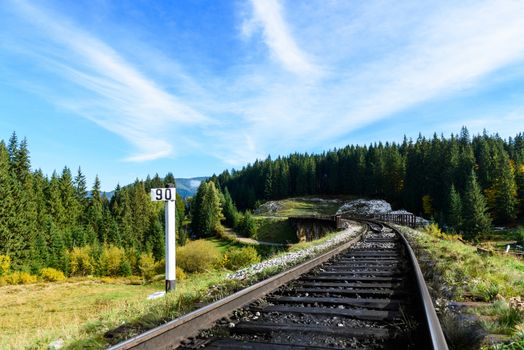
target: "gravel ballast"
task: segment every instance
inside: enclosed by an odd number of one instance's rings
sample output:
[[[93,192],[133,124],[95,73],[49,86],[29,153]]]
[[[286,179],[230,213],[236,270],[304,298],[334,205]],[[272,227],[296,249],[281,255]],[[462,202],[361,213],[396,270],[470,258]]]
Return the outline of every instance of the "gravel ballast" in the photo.
[[[270,268],[289,266],[312,257],[352,239],[359,233],[363,226],[354,222],[348,222],[347,228],[340,232],[335,236],[320,244],[295,252],[288,253],[284,255],[255,264],[231,274],[226,277],[232,279],[242,280]]]

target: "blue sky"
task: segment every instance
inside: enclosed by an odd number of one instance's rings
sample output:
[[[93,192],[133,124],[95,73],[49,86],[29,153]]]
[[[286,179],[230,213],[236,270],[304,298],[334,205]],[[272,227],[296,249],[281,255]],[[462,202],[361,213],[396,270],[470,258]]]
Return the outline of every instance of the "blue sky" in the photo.
[[[3,0],[0,5],[0,138],[7,139],[13,131],[28,138],[33,166],[49,174],[55,169],[82,167],[91,183],[98,173],[104,189],[110,190],[118,183],[125,184],[149,174],[173,172],[177,178],[208,175],[262,158],[296,152],[316,152],[353,143],[366,144],[376,141],[399,141],[408,136],[457,133],[464,124],[474,133],[486,130],[508,137],[524,131],[524,1],[338,1],[334,0],[282,1],[273,0],[219,1],[147,1],[129,0],[25,1]]]

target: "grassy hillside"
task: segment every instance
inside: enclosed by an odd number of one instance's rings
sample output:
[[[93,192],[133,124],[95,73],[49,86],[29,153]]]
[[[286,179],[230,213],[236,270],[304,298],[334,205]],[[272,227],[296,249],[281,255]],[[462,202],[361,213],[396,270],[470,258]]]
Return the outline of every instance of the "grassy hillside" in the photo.
[[[296,243],[298,240],[295,230],[293,228],[286,218],[276,217],[255,217],[256,222],[258,227],[256,237],[252,237],[260,241],[279,243],[288,244],[292,243]]]
[[[257,227],[257,234],[251,238],[262,241],[287,244],[297,243],[298,239],[295,230],[287,220],[288,217],[293,216],[334,215],[342,204],[344,203],[344,199],[332,197],[328,198],[310,197],[301,197],[299,198],[292,198],[275,201],[268,201],[257,208],[254,213],[254,217]]]
[[[338,209],[343,203],[343,199],[333,198],[326,199],[315,197],[301,197],[299,198],[292,198],[275,201],[269,201],[259,207],[255,212],[256,215],[263,216],[271,216],[282,217],[297,216],[320,215],[334,215]]]
[[[520,310],[516,307],[510,307],[516,298],[524,295],[524,261],[515,257],[490,251],[477,250],[475,246],[464,243],[453,236],[443,234],[431,226],[425,231],[419,231],[406,228],[401,229],[407,236],[416,250],[416,254],[425,276],[426,281],[433,295],[438,301],[441,313],[441,323],[445,331],[452,335],[455,341],[471,341],[473,335],[481,328],[494,339],[504,339],[510,342],[515,342],[521,345],[508,345],[496,349],[522,349],[524,345],[524,310]],[[475,316],[479,322],[469,322],[467,317],[455,315],[446,311],[444,306],[447,302],[464,307],[466,312]],[[456,349],[474,349],[467,344],[462,344]]]

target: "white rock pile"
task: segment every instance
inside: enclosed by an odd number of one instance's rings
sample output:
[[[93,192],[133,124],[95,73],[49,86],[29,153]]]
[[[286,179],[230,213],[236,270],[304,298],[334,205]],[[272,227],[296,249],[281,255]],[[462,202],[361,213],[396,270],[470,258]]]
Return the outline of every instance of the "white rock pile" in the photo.
[[[259,206],[254,212],[256,214],[273,214],[279,211],[283,208],[283,206],[280,202],[276,201],[269,201]]]
[[[371,216],[379,214],[413,214],[403,209],[393,211],[391,205],[387,201],[374,199],[373,200],[361,199],[357,199],[345,203],[338,209],[337,214],[346,213],[355,215],[360,216]],[[416,219],[417,224],[423,226],[427,225],[430,223],[425,219],[417,216]]]
[[[392,211],[391,205],[387,202],[383,200],[376,200],[357,199],[348,202],[344,204],[338,209],[337,214],[345,212],[348,212],[352,214],[361,215],[385,214]]]
[[[295,252],[288,253],[284,255],[258,263],[228,275],[226,278],[242,280],[248,277],[261,272],[266,269],[277,267],[285,267],[312,257],[331,248],[350,240],[355,237],[361,228],[359,225],[354,224],[347,227],[347,228],[328,240],[318,245]]]

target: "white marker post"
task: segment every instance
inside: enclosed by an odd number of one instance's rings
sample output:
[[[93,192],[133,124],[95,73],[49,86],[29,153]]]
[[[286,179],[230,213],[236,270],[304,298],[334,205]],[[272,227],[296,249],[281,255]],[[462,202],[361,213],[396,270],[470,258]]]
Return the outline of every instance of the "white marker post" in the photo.
[[[175,224],[176,220],[175,215],[175,209],[176,189],[174,184],[168,184],[166,188],[161,188],[151,189],[151,201],[165,201],[165,248],[166,246],[165,255],[165,282],[166,292],[174,291],[176,286],[176,244]]]

